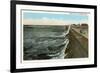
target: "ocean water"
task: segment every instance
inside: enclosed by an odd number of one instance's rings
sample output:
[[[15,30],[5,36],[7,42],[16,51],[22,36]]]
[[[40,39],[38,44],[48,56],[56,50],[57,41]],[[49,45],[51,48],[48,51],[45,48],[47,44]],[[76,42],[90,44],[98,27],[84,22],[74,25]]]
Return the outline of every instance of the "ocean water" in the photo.
[[[65,53],[65,51],[69,42],[67,35],[68,33],[67,34],[68,28],[68,26],[53,26],[43,25],[45,26],[41,25],[24,25],[24,29],[23,33],[24,37],[23,36],[24,44],[23,42],[24,48],[24,60],[35,60],[50,59],[64,59]]]

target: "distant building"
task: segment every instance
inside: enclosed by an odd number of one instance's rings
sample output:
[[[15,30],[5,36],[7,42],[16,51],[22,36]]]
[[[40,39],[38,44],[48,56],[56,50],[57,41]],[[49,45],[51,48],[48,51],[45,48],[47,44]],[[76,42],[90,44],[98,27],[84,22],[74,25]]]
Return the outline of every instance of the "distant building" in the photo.
[[[88,24],[84,23],[83,22],[80,26],[80,33],[86,34],[88,31]]]
[[[80,27],[82,29],[88,29],[88,24],[84,23],[82,23]]]

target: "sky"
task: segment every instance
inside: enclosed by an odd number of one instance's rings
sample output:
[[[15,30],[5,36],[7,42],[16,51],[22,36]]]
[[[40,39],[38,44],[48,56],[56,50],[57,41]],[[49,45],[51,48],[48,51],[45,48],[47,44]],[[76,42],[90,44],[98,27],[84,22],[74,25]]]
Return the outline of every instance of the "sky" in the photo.
[[[87,23],[88,19],[88,15],[79,13],[58,13],[60,14],[56,13],[57,14],[53,13],[45,13],[41,12],[43,13],[38,12],[40,13],[36,12],[31,13],[33,12],[24,12],[23,15],[24,22],[25,21],[29,20],[27,21],[29,22],[31,20],[35,21],[33,23],[37,21],[43,20],[41,21],[45,20],[46,22],[48,19],[48,22],[53,21],[59,21],[57,22],[61,21],[71,23],[81,23],[82,22]]]

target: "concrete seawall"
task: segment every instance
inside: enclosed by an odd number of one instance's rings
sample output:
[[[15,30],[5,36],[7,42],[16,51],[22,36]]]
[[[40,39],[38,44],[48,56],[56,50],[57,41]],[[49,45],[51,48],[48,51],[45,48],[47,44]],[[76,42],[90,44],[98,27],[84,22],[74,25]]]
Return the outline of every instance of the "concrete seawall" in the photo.
[[[65,58],[87,58],[88,56],[88,38],[87,38],[83,36],[79,33],[77,32],[73,29],[71,29],[69,33],[69,38],[70,42],[69,40],[68,50],[67,48],[66,53],[68,53]]]

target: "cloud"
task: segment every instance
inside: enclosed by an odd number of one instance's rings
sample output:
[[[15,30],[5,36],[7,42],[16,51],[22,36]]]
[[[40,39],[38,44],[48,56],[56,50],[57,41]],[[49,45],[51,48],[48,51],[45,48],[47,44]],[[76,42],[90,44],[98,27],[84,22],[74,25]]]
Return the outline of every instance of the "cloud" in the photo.
[[[48,18],[46,17],[41,18],[44,20],[48,20]]]
[[[75,24],[88,23],[88,21],[87,20],[77,21],[72,20],[74,21],[64,20],[59,20],[52,18],[52,19],[45,17],[44,17],[40,19],[23,19],[23,24],[26,25],[64,25]]]
[[[67,25],[69,23],[66,21],[53,19],[49,19],[44,17],[45,18],[39,19],[23,19],[23,24],[26,25]]]

